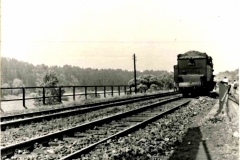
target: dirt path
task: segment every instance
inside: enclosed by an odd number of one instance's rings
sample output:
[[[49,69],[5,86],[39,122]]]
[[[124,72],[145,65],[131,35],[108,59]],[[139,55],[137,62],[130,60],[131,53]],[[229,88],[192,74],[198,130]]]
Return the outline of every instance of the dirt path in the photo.
[[[202,113],[197,116],[191,126],[189,126],[185,135],[180,144],[178,145],[173,154],[167,157],[168,160],[239,160],[239,140],[237,132],[239,131],[238,122],[235,121],[231,123],[225,113],[223,117],[213,118],[219,108],[218,100],[216,100],[216,103],[211,110],[206,110]]]

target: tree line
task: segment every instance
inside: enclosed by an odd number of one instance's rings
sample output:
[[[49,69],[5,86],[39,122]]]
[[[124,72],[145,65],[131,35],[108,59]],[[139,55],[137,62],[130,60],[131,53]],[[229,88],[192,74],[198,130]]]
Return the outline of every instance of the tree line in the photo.
[[[234,79],[235,80],[238,81],[239,79],[239,69],[237,69],[233,71],[229,71],[219,72],[216,76],[214,80],[218,82],[222,80],[223,80],[224,77],[228,78],[232,83]]]
[[[65,65],[63,67],[57,66],[48,66],[43,64],[39,65],[35,65],[12,58],[1,57],[2,67],[1,66],[2,71],[2,82],[1,87],[12,87],[35,86],[39,86],[38,82],[39,82],[42,77],[40,76],[50,70],[54,71],[59,81],[58,85],[66,86],[77,85],[81,86],[90,85],[128,85],[128,81],[132,79],[134,74],[133,71],[130,71],[118,69],[104,69],[82,68],[77,66]],[[146,70],[142,72],[137,71],[137,76],[148,75],[153,75],[158,76],[162,75],[173,74],[166,71],[160,71]]]

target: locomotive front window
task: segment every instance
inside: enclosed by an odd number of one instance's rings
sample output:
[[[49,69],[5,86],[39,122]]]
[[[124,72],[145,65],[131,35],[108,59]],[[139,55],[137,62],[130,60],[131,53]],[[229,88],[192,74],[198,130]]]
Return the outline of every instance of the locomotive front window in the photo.
[[[195,66],[196,65],[194,59],[190,58],[192,59],[189,59],[188,66]]]
[[[201,69],[206,68],[206,59],[179,59],[178,62],[179,69],[189,69],[187,68],[191,69],[195,69],[193,68],[197,69],[197,68]]]

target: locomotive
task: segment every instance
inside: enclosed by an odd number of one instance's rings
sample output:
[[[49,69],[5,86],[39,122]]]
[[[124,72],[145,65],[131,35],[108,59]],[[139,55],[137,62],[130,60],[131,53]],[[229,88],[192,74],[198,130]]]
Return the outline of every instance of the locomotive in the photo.
[[[206,94],[213,90],[216,84],[216,82],[214,82],[213,67],[212,57],[207,55],[206,53],[202,53],[197,51],[189,51],[183,54],[178,54],[177,59],[177,65],[174,65],[174,81],[179,89],[179,91],[184,95],[182,96],[186,96],[190,93],[193,94],[198,93],[202,93]]]

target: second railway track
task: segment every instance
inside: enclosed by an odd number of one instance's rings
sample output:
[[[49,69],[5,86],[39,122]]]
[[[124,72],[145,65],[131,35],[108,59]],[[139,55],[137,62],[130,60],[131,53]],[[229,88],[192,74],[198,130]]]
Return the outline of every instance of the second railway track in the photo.
[[[87,112],[94,111],[105,108],[110,107],[122,105],[151,99],[164,97],[177,94],[177,92],[171,92],[169,93],[157,94],[146,96],[142,96],[126,99],[121,99],[112,101],[96,103],[78,106],[75,106],[66,108],[62,108],[54,110],[49,110],[36,112],[30,113],[21,114],[9,116],[1,117],[1,121],[0,126],[1,124],[1,130],[3,131],[7,128],[16,127],[34,122],[34,123],[39,122],[43,120],[50,120],[54,118],[70,116],[70,115],[83,114]]]
[[[33,112],[20,114],[11,115],[5,116],[1,116],[1,122],[14,120],[27,118],[44,115],[56,113],[68,111],[85,108],[96,106],[104,105],[113,103],[122,102],[126,101],[126,103],[129,101],[137,101],[146,98],[151,98],[158,96],[158,97],[172,95],[179,93],[177,92],[170,92],[166,93],[162,93],[158,94],[146,95],[139,96],[127,98],[123,98],[115,100],[112,100],[101,102],[86,104],[73,106],[71,107],[67,107],[55,109],[51,109],[40,111]]]

